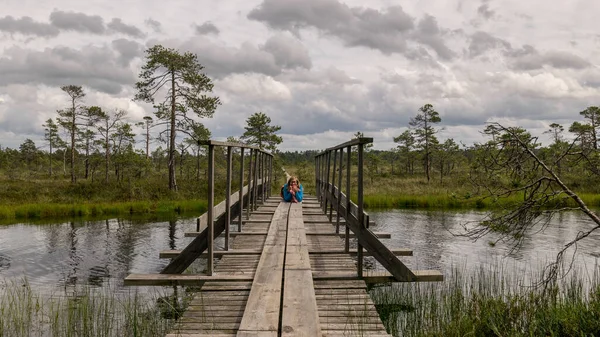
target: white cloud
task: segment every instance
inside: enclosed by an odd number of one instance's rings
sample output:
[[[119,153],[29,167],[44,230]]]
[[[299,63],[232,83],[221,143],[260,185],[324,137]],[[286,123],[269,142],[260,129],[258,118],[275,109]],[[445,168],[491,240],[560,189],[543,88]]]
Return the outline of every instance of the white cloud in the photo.
[[[132,101],[134,85],[143,63],[143,50],[156,43],[196,53],[206,72],[215,81],[214,93],[224,101],[213,118],[203,120],[217,139],[241,135],[246,118],[256,111],[266,112],[276,125],[282,125],[283,149],[307,149],[324,148],[349,139],[357,130],[375,138],[375,148],[387,149],[393,146],[392,138],[402,132],[423,104],[431,102],[442,117],[440,138],[452,137],[467,144],[477,140],[485,122],[496,119],[531,127],[533,132],[542,132],[551,121],[566,124],[581,119],[578,112],[590,105],[597,105],[600,94],[600,60],[595,13],[600,12],[600,2],[557,2],[549,6],[543,0],[491,2],[452,0],[448,1],[406,2],[400,7],[390,0],[295,0],[291,1],[251,0],[177,2],[177,6],[165,7],[163,2],[152,0],[126,0],[123,5],[136,11],[122,11],[99,0],[39,2],[4,0],[0,25],[0,146],[16,147],[28,137],[41,142],[43,135],[41,123],[69,103],[59,86],[67,84],[83,85],[88,95],[83,103],[99,105],[108,110],[119,108],[129,111],[128,119],[133,122],[153,113],[152,105]],[[212,9],[198,12],[197,8]],[[196,28],[203,27],[199,36]]]
[[[217,82],[221,91],[227,92],[229,99],[238,99],[257,101],[284,101],[292,98],[292,94],[290,90],[284,83],[277,81],[270,76],[255,74],[233,74]]]

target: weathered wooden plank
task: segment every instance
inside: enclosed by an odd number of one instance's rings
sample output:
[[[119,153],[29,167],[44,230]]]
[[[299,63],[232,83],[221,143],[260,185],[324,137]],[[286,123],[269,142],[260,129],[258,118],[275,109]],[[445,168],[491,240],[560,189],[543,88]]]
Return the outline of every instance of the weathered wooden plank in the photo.
[[[285,272],[282,315],[282,336],[304,336],[308,337],[321,335],[315,292],[313,287],[312,276],[302,217],[302,206],[299,204],[292,204],[290,210],[287,234],[286,249]]]
[[[129,286],[137,286],[172,285],[186,285],[190,286],[194,285],[196,286],[201,285],[205,282],[210,281],[226,282],[247,281],[253,280],[253,275],[222,275],[224,274],[210,276],[206,275],[176,274],[129,274],[124,281],[124,285]]]
[[[218,257],[235,255],[260,255],[262,252],[262,250],[250,249],[234,249],[227,251],[214,251],[213,253],[214,257]],[[174,258],[181,253],[181,250],[164,250],[159,253],[159,258]],[[206,251],[199,256],[205,256],[207,255]]]
[[[279,235],[282,229],[285,231],[285,225],[290,206],[281,202],[273,217],[266,240],[265,239],[264,251],[259,262],[248,300],[238,332],[238,336],[260,336],[264,333],[270,336],[274,333],[276,337],[278,331],[281,295],[281,282],[283,275],[283,268],[285,249],[285,236]]]
[[[415,270],[413,272],[415,276],[412,280],[397,281],[389,272],[370,272],[362,277],[366,283],[378,283],[401,282],[430,282],[443,281],[443,274],[437,270]],[[313,280],[345,280],[360,279],[360,277],[355,273],[327,272],[313,272]]]
[[[256,235],[267,235],[267,232],[263,231],[257,232],[250,231],[246,231],[244,232],[232,232],[228,234],[232,237],[237,236]],[[203,232],[185,232],[184,235],[186,237],[196,237],[202,235]]]
[[[306,232],[306,235],[311,235],[332,236],[338,236],[341,238],[345,238],[345,233],[325,232]],[[374,236],[381,239],[386,238],[391,238],[391,234],[386,232],[372,232]],[[350,233],[350,238],[356,238],[356,236],[354,233]],[[233,235],[233,233],[230,234]]]

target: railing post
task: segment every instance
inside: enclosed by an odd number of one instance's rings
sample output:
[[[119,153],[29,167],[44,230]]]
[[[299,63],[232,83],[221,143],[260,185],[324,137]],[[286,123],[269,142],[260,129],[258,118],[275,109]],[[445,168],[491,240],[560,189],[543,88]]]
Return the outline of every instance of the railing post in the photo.
[[[339,234],[340,211],[341,202],[342,186],[343,158],[344,149],[340,148],[339,170],[338,181],[337,188],[338,186],[337,203],[336,208],[337,212],[336,217],[336,234]]]
[[[225,222],[226,220],[225,227],[225,240],[224,249],[228,250],[229,246],[231,215],[231,202],[230,198],[231,192],[232,170],[232,147],[228,145],[227,150],[227,161],[226,194],[226,212],[225,217],[226,215]]]
[[[273,172],[272,170],[273,168],[273,157],[269,156],[267,156],[267,178],[269,181],[269,185],[267,185],[267,198],[270,198],[271,196],[271,176]]]
[[[208,229],[207,264],[207,273],[209,276],[213,275],[213,261],[214,227],[214,145],[209,145],[208,158],[208,197],[207,195],[208,203],[207,226]]]
[[[357,217],[359,226],[359,230],[362,230],[364,227],[363,199],[363,156],[364,144],[360,143],[358,145],[358,165],[357,198],[357,208],[358,206]],[[357,255],[358,259],[357,263],[358,267],[358,276],[361,277],[363,276],[363,247],[358,242],[358,253]],[[360,234],[360,232],[356,233],[357,239]]]
[[[253,155],[254,149],[250,149],[249,159],[248,176],[248,195],[246,207],[246,219],[248,220],[250,216],[250,211],[252,199],[252,183],[253,185],[252,176],[252,169]]]
[[[244,197],[243,193],[244,181],[244,149],[242,146],[240,149],[240,164],[239,185],[239,203],[238,232],[242,232],[242,227],[243,205],[243,201]]]
[[[264,153],[262,153],[261,167],[262,185],[261,184],[262,196],[262,201],[263,205],[265,203],[266,189],[266,183],[267,185],[266,178],[266,154]]]
[[[252,211],[255,211],[257,208],[257,203],[258,193],[257,195],[258,189],[258,161],[260,150],[255,150],[254,152],[255,154],[253,171],[254,175],[253,194]]]
[[[332,222],[332,217],[333,205],[335,190],[335,186],[337,163],[337,150],[333,150],[333,163],[332,180],[331,187],[332,185],[331,198],[329,210],[329,222]]]
[[[327,163],[326,170],[327,168],[325,183],[325,201],[323,209],[323,213],[326,214],[327,212],[327,205],[329,201],[329,187],[331,163],[331,151],[327,151],[326,157]]]
[[[315,171],[315,192],[317,200],[318,201],[320,202],[320,198],[319,173],[319,160],[320,156],[316,156],[315,159],[314,165]]]
[[[349,242],[350,230],[348,224],[348,219],[351,215],[350,211],[350,207],[351,203],[350,204],[351,183],[350,179],[351,167],[351,146],[347,146],[347,154],[346,188],[346,215],[345,238],[345,251],[349,253]]]

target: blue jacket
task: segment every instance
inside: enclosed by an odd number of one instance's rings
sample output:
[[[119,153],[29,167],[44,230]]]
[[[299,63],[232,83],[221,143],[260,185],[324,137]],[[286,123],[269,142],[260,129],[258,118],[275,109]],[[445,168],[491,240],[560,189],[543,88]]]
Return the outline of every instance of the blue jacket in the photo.
[[[283,197],[284,201],[291,202],[292,200],[292,194],[289,192],[289,188],[287,182],[283,187]],[[303,198],[303,187],[301,183],[299,186],[299,190],[300,191],[296,192],[296,200],[299,202],[301,202]]]

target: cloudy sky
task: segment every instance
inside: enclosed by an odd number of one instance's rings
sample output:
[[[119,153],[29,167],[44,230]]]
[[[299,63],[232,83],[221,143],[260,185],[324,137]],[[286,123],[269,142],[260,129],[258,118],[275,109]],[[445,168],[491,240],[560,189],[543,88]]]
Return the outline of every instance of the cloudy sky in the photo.
[[[135,123],[153,112],[149,105],[131,101],[146,49],[156,44],[196,53],[215,85],[214,93],[223,101],[212,119],[202,120],[216,139],[242,135],[246,117],[260,110],[272,118],[273,123],[281,126],[282,150],[321,149],[348,140],[358,131],[375,138],[375,148],[388,149],[394,146],[392,138],[403,132],[422,104],[431,103],[441,115],[440,139],[451,137],[468,145],[482,139],[479,131],[490,121],[522,126],[539,135],[553,122],[569,126],[587,106],[600,104],[600,38],[597,15],[600,11],[600,2],[591,0],[548,1],[542,0],[436,0],[424,1],[364,0],[240,0],[219,1],[91,0],[78,2],[67,0],[2,0],[0,19],[0,146],[16,148],[28,137],[44,148],[42,123],[70,103],[59,87],[68,84],[83,85],[87,94],[84,104],[128,110],[128,120]]]

